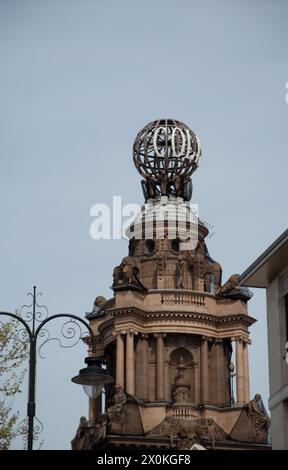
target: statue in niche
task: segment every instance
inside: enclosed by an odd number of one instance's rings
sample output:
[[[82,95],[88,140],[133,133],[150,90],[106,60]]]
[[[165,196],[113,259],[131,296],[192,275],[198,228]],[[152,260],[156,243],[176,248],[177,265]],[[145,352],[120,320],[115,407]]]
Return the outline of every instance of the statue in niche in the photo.
[[[183,269],[184,261],[177,261],[176,268],[176,288],[179,289],[184,289],[184,282]]]
[[[181,357],[180,360],[178,367],[177,365],[177,370],[178,370],[177,374],[175,378],[175,384],[177,385],[186,383],[185,382],[185,373],[187,368],[184,363],[183,357]]]
[[[177,367],[177,374],[175,378],[175,382],[173,388],[172,397],[174,402],[177,403],[187,403],[190,401],[189,398],[189,392],[190,386],[186,384],[185,383],[185,373],[187,368],[184,363],[183,357],[181,357],[180,360],[179,364]]]

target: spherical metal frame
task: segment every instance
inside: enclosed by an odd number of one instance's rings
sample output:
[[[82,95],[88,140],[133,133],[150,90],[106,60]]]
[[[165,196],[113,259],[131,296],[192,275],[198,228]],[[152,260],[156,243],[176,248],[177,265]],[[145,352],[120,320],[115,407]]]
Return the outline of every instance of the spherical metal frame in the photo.
[[[133,161],[139,173],[146,179],[152,178],[155,182],[159,181],[164,172],[168,176],[168,180],[172,181],[175,176],[180,176],[188,179],[191,175],[198,167],[201,154],[201,150],[199,141],[195,133],[186,125],[182,122],[170,119],[161,119],[148,124],[137,134],[133,147]]]

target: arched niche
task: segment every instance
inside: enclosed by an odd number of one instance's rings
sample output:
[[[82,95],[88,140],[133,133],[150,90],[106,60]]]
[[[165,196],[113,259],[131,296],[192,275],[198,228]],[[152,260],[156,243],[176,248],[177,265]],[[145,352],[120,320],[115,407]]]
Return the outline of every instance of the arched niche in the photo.
[[[185,385],[189,386],[189,402],[194,403],[198,403],[199,389],[199,371],[198,364],[195,359],[194,354],[191,350],[183,346],[173,348],[170,352],[168,363],[168,367],[169,373],[168,372],[169,386],[169,399],[172,400],[173,392],[175,385],[175,381],[179,370],[178,368],[181,362],[184,364],[186,368],[184,374],[184,378],[183,378]]]

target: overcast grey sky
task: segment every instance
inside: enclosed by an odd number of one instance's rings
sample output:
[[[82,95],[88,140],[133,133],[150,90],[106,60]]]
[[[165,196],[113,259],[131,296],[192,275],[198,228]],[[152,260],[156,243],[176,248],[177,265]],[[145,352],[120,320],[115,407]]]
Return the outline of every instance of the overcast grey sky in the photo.
[[[140,180],[132,161],[132,144],[137,133],[147,123],[160,117],[182,120],[198,134],[203,148],[201,166],[193,178],[194,186],[193,202],[198,203],[200,216],[212,226],[214,234],[207,242],[211,256],[222,264],[224,280],[233,273],[241,273],[287,226],[287,183],[288,106],[285,101],[285,84],[288,79],[288,3],[284,0],[198,0],[147,0],[143,2],[135,0],[0,0],[0,105],[1,256],[0,309],[13,310],[26,301],[25,295],[36,283],[51,314],[65,311],[81,315],[90,310],[96,295],[111,296],[112,270],[127,253],[127,241],[95,241],[90,238],[90,207],[97,202],[111,204],[113,195],[122,195],[124,203],[143,203]],[[37,415],[44,425],[43,448],[68,449],[81,415],[87,414],[87,401],[80,387],[71,383],[70,379],[83,364],[85,346],[63,351],[53,342],[46,348],[46,358],[38,361]],[[249,313],[259,321],[251,328],[252,345],[250,353],[251,393],[260,392],[267,405],[268,387],[265,292],[255,291]],[[14,401],[25,417],[27,392],[25,384],[21,398]]]

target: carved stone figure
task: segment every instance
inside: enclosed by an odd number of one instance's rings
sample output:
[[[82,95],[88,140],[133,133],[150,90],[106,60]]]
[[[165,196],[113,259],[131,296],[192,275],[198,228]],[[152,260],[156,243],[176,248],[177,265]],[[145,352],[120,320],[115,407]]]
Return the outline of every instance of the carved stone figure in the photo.
[[[108,301],[107,300],[105,297],[101,296],[97,296],[95,299],[93,306],[93,308],[91,312],[86,312],[86,316],[87,318],[92,317],[102,312],[104,304]]]
[[[183,357],[181,357],[180,360],[179,364],[177,368],[178,371],[176,376],[175,379],[175,384],[177,385],[186,383],[184,382],[185,378],[185,372],[187,368],[184,363]]]
[[[174,177],[173,178],[174,194],[175,196],[180,197],[187,201],[191,200],[192,194],[192,182],[190,178],[187,179],[187,178],[180,174],[176,173]]]
[[[268,430],[270,426],[271,420],[270,418],[265,411],[261,406],[262,399],[260,394],[256,394],[252,400],[251,399],[247,405],[246,406],[248,417],[255,421],[256,432],[258,435],[262,434],[267,435]]]
[[[239,283],[240,279],[240,275],[238,274],[233,274],[224,285],[218,289],[217,294],[218,295],[226,295],[232,291],[239,291],[240,289]]]
[[[184,196],[185,185],[185,181],[183,177],[181,175],[177,174],[176,174],[173,179],[174,191],[175,189],[175,195],[183,198]]]
[[[240,281],[240,275],[238,274],[233,274],[224,285],[217,290],[216,295],[233,299],[238,299],[242,300],[247,301],[253,296],[253,294],[247,287],[241,286],[239,285]]]
[[[109,423],[122,421],[124,417],[124,413],[126,402],[126,397],[125,393],[123,389],[120,385],[116,385],[115,388],[115,393],[113,399],[113,403],[114,403],[110,408],[109,407],[107,412],[108,414]]]
[[[153,198],[155,198],[157,195],[157,190],[156,183],[154,178],[148,176],[146,179],[147,197],[148,199]]]
[[[71,442],[72,451],[73,450],[80,450],[84,449],[84,445],[86,436],[87,426],[88,423],[86,418],[82,416],[80,419],[80,422],[75,436]]]
[[[173,394],[173,401],[176,403],[188,403],[190,402],[189,397],[189,387],[184,385],[185,386],[178,386],[180,385],[176,386],[174,391]]]
[[[187,368],[184,363],[183,357],[181,357],[180,360],[179,364],[177,368],[177,374],[175,378],[175,383],[173,387],[173,391],[172,396],[174,402],[177,403],[186,403],[190,402],[189,396],[189,392],[190,386],[186,384],[185,383],[185,372]]]
[[[168,187],[169,179],[168,174],[164,169],[160,174],[160,179],[159,177],[160,183],[161,195],[164,196],[168,195]]]
[[[227,435],[219,425],[211,418],[194,418],[190,420],[171,418],[167,418],[158,426],[147,433],[149,435],[180,439],[182,444],[187,439],[185,448],[189,449],[194,441],[199,442],[203,438],[213,438],[220,441],[227,439]]]
[[[96,423],[87,421],[86,417],[81,417],[79,425],[75,436],[71,442],[71,446],[72,450],[93,450],[97,444],[98,441],[105,437],[106,420],[101,420]]]
[[[113,275],[113,287],[132,286],[137,287],[141,289],[146,289],[144,285],[141,282],[138,277],[139,270],[135,264],[134,258],[130,256],[126,256],[122,261],[120,265],[114,268]]]

